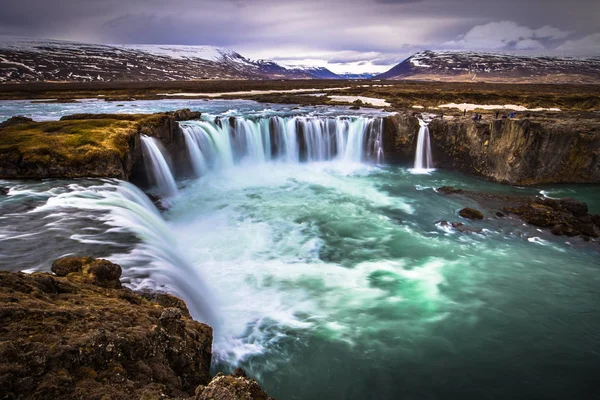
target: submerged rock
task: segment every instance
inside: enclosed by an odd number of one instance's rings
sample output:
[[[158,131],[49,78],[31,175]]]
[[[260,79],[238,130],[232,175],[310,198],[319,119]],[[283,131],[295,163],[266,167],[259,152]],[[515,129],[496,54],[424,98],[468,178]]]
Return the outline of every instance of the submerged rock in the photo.
[[[482,229],[470,227],[460,222],[452,222],[450,223],[446,221],[440,221],[439,223],[441,227],[450,228],[462,233],[481,233]]]
[[[0,187],[0,196],[3,196],[8,195],[9,190],[8,188]]]
[[[444,187],[437,188],[436,191],[440,193],[447,194],[458,194],[463,192],[463,190],[461,189],[457,189],[453,187],[449,186],[442,186]]]
[[[513,205],[506,206],[504,210],[518,216],[525,221],[533,225],[550,229],[552,233],[556,235],[577,236],[581,235],[595,238],[600,236],[600,224],[598,224],[598,216],[587,215],[588,208],[585,203],[572,199],[563,199],[559,200],[543,198],[533,198],[528,201]]]
[[[483,213],[475,209],[466,207],[459,211],[459,215],[464,218],[468,219],[477,220],[481,220],[484,218]]]

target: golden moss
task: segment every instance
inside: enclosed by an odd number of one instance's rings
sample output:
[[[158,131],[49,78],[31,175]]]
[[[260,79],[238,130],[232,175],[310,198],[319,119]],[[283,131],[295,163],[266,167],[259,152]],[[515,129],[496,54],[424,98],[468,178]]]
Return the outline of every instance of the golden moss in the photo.
[[[130,140],[138,131],[141,123],[155,123],[155,116],[133,115],[126,118],[114,118],[110,115],[99,119],[81,119],[47,122],[38,122],[15,125],[0,129],[0,153],[15,152],[22,154],[24,162],[39,163],[45,164],[54,160],[70,164],[82,164],[100,157],[115,156],[121,159],[128,153]]]

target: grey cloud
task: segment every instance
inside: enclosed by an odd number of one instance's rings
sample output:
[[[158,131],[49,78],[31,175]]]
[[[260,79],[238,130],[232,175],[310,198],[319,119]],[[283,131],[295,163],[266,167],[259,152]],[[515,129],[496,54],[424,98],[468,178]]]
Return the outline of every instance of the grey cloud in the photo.
[[[321,54],[324,61],[340,64],[368,61],[376,66],[397,63],[403,54],[424,49],[462,48],[466,49],[539,51],[562,50],[593,51],[600,20],[600,0],[578,0],[576,4],[560,0],[391,0],[172,0],[167,4],[162,0],[4,0],[0,17],[0,32],[7,34],[110,43],[167,44],[206,44],[229,47],[251,56],[303,60],[308,53]],[[504,25],[495,30],[493,24],[507,21],[513,25]],[[520,32],[513,35],[516,26]]]

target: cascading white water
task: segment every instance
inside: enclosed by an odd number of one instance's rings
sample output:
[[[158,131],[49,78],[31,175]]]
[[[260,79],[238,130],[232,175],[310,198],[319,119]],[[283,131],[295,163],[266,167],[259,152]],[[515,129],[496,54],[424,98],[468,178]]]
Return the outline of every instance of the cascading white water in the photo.
[[[428,125],[424,120],[419,120],[420,125],[420,129],[418,134],[417,145],[415,156],[414,171],[418,173],[419,172],[427,172],[433,168],[432,156],[431,151],[430,140],[430,136],[429,132]]]
[[[216,119],[212,121],[189,121],[181,124],[196,177],[205,174],[208,169],[223,169],[244,161],[259,164],[271,161],[294,163],[302,161],[313,162],[336,160],[353,163],[367,161],[381,162],[383,158],[382,134],[383,118],[349,117],[323,118],[306,116],[284,117],[275,116],[266,118],[253,119],[239,118]]]
[[[149,171],[151,176],[159,191],[161,196],[170,197],[177,195],[178,191],[176,183],[173,174],[165,157],[161,149],[160,143],[155,139],[141,134],[141,139],[144,156],[144,160],[146,165],[146,170]]]
[[[168,284],[168,288],[184,299],[194,317],[198,320],[209,323],[216,329],[220,325],[210,291],[201,273],[188,259],[184,251],[180,249],[172,232],[154,205],[142,191],[132,184],[122,181],[116,186],[112,181],[102,185],[87,187],[72,185],[70,191],[50,198],[46,204],[36,209],[36,212],[59,209],[67,207],[93,211],[108,211],[101,219],[109,225],[132,232],[142,241],[132,253],[111,259],[124,267],[123,279],[138,289],[150,286],[154,289],[162,290],[156,282]]]

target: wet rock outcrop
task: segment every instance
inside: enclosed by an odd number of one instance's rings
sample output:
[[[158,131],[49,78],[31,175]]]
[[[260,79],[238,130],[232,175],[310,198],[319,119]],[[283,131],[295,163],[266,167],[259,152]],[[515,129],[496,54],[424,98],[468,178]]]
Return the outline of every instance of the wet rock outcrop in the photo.
[[[446,195],[457,196],[476,201],[491,210],[495,212],[496,217],[501,218],[514,216],[534,226],[549,229],[554,235],[580,236],[586,240],[600,237],[600,215],[590,215],[586,204],[578,200],[569,198],[559,199],[554,199],[537,196],[511,196],[488,193],[482,193],[456,189],[449,187],[440,187],[437,192]]]
[[[476,220],[481,220],[484,218],[483,213],[478,210],[471,208],[467,207],[462,209],[459,212],[459,216],[460,216],[467,219]]]
[[[2,399],[77,399],[188,398],[193,396],[199,385],[208,386],[212,378],[209,373],[211,358],[212,329],[206,325],[192,320],[181,300],[164,294],[156,295],[157,301],[122,288],[119,280],[121,267],[108,261],[89,258],[67,258],[55,262],[52,268],[56,275],[41,273],[28,274],[0,272],[0,384]]]

